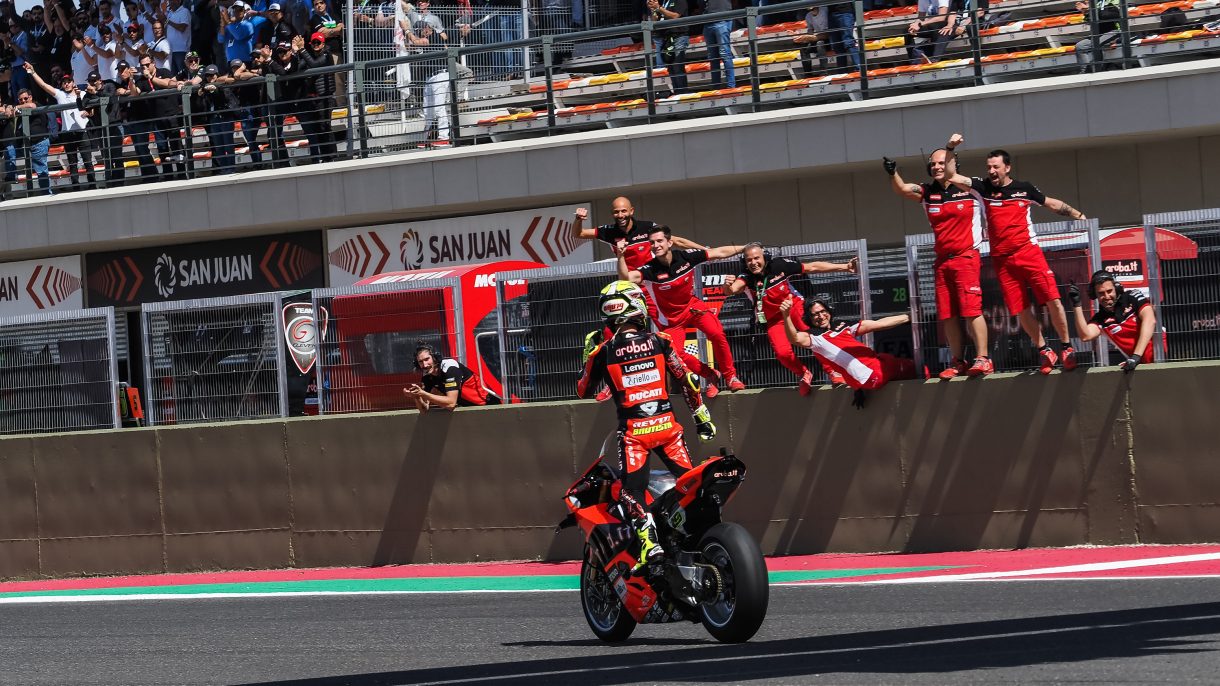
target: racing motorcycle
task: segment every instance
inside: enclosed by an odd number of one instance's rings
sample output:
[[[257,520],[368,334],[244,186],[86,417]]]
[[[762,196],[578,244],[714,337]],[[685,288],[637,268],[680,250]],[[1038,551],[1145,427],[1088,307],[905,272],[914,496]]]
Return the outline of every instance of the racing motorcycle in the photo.
[[[725,450],[677,478],[667,471],[652,471],[646,498],[665,557],[633,571],[638,559],[640,541],[617,501],[617,483],[621,477],[615,464],[615,435],[610,434],[597,460],[567,491],[565,499],[570,512],[555,531],[578,524],[586,537],[580,579],[580,596],[585,617],[592,631],[605,642],[619,642],[628,638],[638,623],[701,622],[712,636],[722,642],[746,642],[757,632],[766,616],[769,594],[767,572],[761,551],[751,535],[741,525],[721,521],[721,510],[745,478],[746,466]]]

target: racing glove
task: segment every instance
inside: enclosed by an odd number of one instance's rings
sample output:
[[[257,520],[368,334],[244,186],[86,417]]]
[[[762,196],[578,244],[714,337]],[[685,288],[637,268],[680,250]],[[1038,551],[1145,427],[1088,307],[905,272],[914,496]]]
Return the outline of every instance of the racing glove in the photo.
[[[1069,301],[1073,307],[1079,306],[1081,303],[1081,298],[1078,286],[1075,284],[1070,284],[1067,289],[1067,295]]]
[[[582,353],[582,364],[587,361],[597,347],[603,340],[603,331],[599,329],[587,334],[584,340],[584,347]]]
[[[887,157],[883,157],[883,166],[887,174],[891,176],[895,176],[897,169],[897,162]]]
[[[867,397],[866,391],[859,389],[855,390],[853,395],[852,406],[859,410],[864,408]]]
[[[701,405],[693,412],[693,416],[696,422],[696,430],[701,441],[710,441],[716,434],[716,428],[711,420],[710,412],[705,405]]]
[[[1125,372],[1133,372],[1142,360],[1139,356],[1132,355],[1128,357],[1119,365],[1123,370]]]

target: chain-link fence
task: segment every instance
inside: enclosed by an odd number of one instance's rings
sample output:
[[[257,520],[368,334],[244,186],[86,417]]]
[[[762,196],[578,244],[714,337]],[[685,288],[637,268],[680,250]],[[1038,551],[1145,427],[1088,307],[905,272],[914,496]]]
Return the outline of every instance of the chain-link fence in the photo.
[[[417,345],[427,344],[435,350],[438,357],[452,357],[466,364],[463,324],[457,307],[461,300],[460,281],[455,278],[435,278],[418,281],[315,290],[313,294],[314,313],[327,313],[329,323],[319,334],[317,366],[320,412],[325,414],[406,409],[415,407],[403,389],[421,381],[421,374],[415,365]]]
[[[1220,208],[1146,216],[1142,234],[1143,244],[1134,250],[1142,259],[1127,254],[1106,258],[1107,239],[1112,240],[1116,251],[1133,248],[1130,233],[1102,239],[1103,266],[1111,271],[1125,288],[1146,288],[1158,315],[1158,333],[1153,338],[1157,360],[1220,359]]]
[[[963,326],[959,320],[938,321],[936,290],[936,258],[933,234],[907,236],[908,279],[911,286],[911,313],[916,362],[934,375],[950,365],[950,350],[943,331],[943,326]],[[1008,312],[988,244],[984,241],[981,252],[980,280],[988,349],[997,371],[1023,371],[1039,367],[1038,351],[1025,331],[1018,317]],[[1090,275],[1101,262],[1099,230],[1095,219],[1081,221],[1040,224],[1032,226],[1041,250],[1055,276],[1062,297],[1064,287],[1072,283],[1087,283]],[[1078,365],[1100,364],[1097,346],[1080,342],[1071,314],[1063,309],[1063,319],[1056,325],[1056,308],[1053,302],[1034,308],[1036,324],[1041,327],[1047,343],[1057,350],[1068,342],[1075,348]],[[965,326],[962,336],[966,344],[965,360],[978,354]],[[1059,326],[1065,326],[1068,332],[1067,341],[1058,333]],[[1064,308],[1064,299],[1060,296],[1059,305]]]
[[[154,425],[280,417],[287,414],[284,341],[280,319],[280,298],[276,293],[147,304],[142,307],[146,409],[149,422]]]
[[[110,308],[36,314],[0,319],[0,434],[57,432],[118,427],[119,417],[116,402],[117,376],[114,311]]]

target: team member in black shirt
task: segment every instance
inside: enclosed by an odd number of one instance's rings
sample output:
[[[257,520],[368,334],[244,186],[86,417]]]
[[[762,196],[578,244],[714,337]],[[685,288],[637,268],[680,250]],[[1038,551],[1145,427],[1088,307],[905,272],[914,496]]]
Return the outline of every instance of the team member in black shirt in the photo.
[[[421,384],[413,384],[404,389],[404,393],[413,400],[417,409],[422,412],[431,409],[452,410],[458,407],[490,405],[500,404],[500,399],[483,386],[477,375],[472,370],[451,358],[441,358],[430,345],[422,344],[416,350],[415,367],[423,373]]]
[[[1075,283],[1068,287],[1068,296],[1074,308],[1077,330],[1082,341],[1091,341],[1104,333],[1126,358],[1120,365],[1127,372],[1133,371],[1139,364],[1153,362],[1153,348],[1151,343],[1156,327],[1155,311],[1148,298],[1138,291],[1128,291],[1116,282],[1114,275],[1104,269],[1092,274],[1088,290],[1089,297],[1098,300],[1098,312],[1086,321],[1084,316],[1079,290]]]

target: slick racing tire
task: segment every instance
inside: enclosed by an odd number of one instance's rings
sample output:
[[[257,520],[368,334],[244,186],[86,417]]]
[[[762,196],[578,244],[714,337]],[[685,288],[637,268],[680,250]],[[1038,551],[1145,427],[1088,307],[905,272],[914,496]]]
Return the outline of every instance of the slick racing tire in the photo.
[[[604,571],[598,563],[591,561],[587,550],[581,567],[580,585],[580,597],[585,617],[591,629],[598,638],[607,642],[620,642],[626,640],[634,630],[637,623],[626,610]]]
[[[742,526],[732,523],[720,523],[708,530],[701,540],[699,546],[704,562],[715,566],[720,576],[720,587],[716,597],[703,603],[699,607],[702,623],[710,634],[721,642],[732,643],[748,641],[758,631],[766,615],[769,599],[769,590],[766,566],[760,549],[750,534]]]

